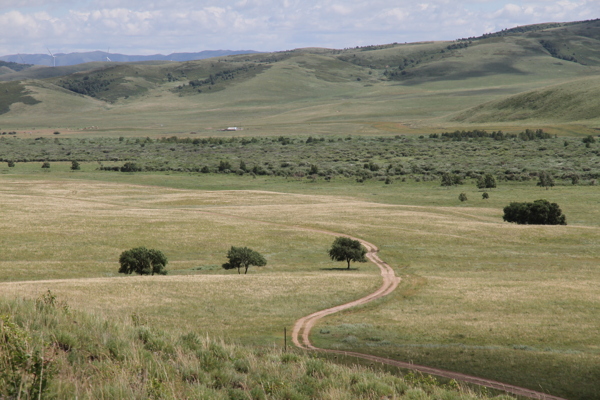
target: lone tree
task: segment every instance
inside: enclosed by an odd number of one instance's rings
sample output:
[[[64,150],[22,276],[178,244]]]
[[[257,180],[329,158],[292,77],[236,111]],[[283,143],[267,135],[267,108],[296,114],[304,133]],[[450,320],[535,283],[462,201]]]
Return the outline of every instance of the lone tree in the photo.
[[[549,173],[545,171],[543,171],[539,173],[539,181],[537,182],[537,186],[544,187],[545,187],[548,191],[549,187],[553,187],[555,183],[554,182],[553,176]]]
[[[509,222],[515,222],[519,224],[560,225],[566,225],[566,219],[557,203],[551,203],[546,200],[541,199],[535,201],[532,203],[525,202],[521,203],[517,202],[513,202],[504,208],[504,213],[503,220]]]
[[[263,266],[267,264],[266,259],[259,253],[246,247],[235,247],[233,245],[227,253],[228,262],[223,264],[222,267],[227,270],[237,268],[239,274],[241,274],[241,267],[245,270],[244,274],[247,274],[248,268],[251,266]]]
[[[138,247],[122,252],[119,258],[119,262],[121,266],[118,272],[120,273],[129,274],[136,273],[142,275],[153,275],[155,274],[166,275],[167,271],[164,269],[168,262],[166,256],[161,251],[153,249],[148,249],[144,247]]]
[[[334,241],[331,248],[329,249],[328,253],[331,259],[335,261],[346,261],[348,265],[348,269],[350,269],[350,261],[359,262],[367,262],[365,255],[368,251],[362,246],[358,240],[354,240],[346,237],[337,237]]]
[[[78,161],[74,160],[72,161],[71,170],[80,170],[80,165]]]

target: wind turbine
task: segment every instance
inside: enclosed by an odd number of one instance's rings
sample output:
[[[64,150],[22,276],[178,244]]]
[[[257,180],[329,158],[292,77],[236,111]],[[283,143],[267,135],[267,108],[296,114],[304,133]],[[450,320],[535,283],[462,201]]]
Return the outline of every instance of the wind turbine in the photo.
[[[108,62],[111,62],[111,60],[108,56],[109,54],[110,46],[107,50],[107,54],[106,59]]]
[[[56,67],[56,55],[55,57],[49,49],[48,47],[47,49],[49,53],[53,59],[53,67]]]

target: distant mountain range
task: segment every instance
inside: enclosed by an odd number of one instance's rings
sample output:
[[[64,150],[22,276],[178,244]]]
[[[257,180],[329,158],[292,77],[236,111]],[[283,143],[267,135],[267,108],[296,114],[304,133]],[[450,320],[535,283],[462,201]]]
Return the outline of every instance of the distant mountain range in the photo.
[[[179,62],[204,59],[222,56],[245,54],[253,54],[259,52],[251,50],[208,50],[204,51],[191,53],[174,53],[167,55],[158,54],[152,55],[128,55],[98,51],[89,52],[61,53],[54,54],[54,58],[49,54],[21,54],[0,56],[0,61],[28,64],[50,66],[68,66],[91,62],[96,62],[100,61],[125,62],[162,61],[175,61]]]

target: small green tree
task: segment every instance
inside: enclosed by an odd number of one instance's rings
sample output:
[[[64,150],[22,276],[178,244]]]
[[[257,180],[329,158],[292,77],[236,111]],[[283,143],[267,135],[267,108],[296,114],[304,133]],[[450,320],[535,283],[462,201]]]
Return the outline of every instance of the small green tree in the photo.
[[[166,257],[160,250],[150,249],[143,247],[138,247],[122,252],[119,258],[119,262],[121,266],[118,272],[120,273],[129,274],[136,273],[142,275],[152,275],[157,274],[166,275],[167,271],[164,269],[168,262]]]
[[[539,173],[539,179],[537,183],[537,186],[544,187],[548,190],[549,188],[554,186],[554,180],[553,176],[549,173],[545,171],[543,171]]]
[[[466,193],[462,192],[464,193],[460,193],[458,198],[459,198],[460,201],[463,202],[468,200]]]
[[[71,170],[80,170],[80,164],[75,160],[72,161]]]
[[[45,162],[43,163],[41,168],[50,168],[50,164],[49,162]]]
[[[245,270],[244,274],[247,274],[248,268],[251,266],[263,266],[267,264],[266,259],[259,253],[246,247],[234,247],[233,245],[227,253],[228,262],[223,264],[222,267],[226,270],[235,269],[237,268],[239,274],[241,274],[241,267]]]
[[[487,192],[483,192],[482,197],[482,199],[486,200],[489,199],[489,194]]]
[[[574,186],[575,185],[579,184],[580,180],[580,176],[577,174],[575,174],[571,176],[571,182]]]
[[[337,237],[334,241],[331,248],[329,249],[328,253],[331,259],[335,261],[346,261],[348,266],[347,268],[350,269],[350,264],[352,261],[357,262],[366,262],[367,260],[365,256],[367,251],[360,243],[358,240],[354,240],[346,237]]]
[[[224,160],[220,161],[218,168],[219,172],[221,172],[228,171],[232,169],[232,167],[229,161],[222,161]]]
[[[9,161],[8,162],[8,167],[15,167],[15,162],[11,160]]]
[[[477,188],[482,189],[492,188],[496,188],[496,181],[495,177],[491,174],[486,174],[483,176],[479,177],[478,181],[477,182]]]
[[[441,186],[450,186],[463,184],[463,181],[461,176],[456,174],[453,174],[446,172],[442,174],[441,181]]]
[[[596,140],[592,135],[588,135],[587,137],[582,139],[582,142],[586,144],[592,144],[596,142]],[[588,145],[587,147],[589,147]]]

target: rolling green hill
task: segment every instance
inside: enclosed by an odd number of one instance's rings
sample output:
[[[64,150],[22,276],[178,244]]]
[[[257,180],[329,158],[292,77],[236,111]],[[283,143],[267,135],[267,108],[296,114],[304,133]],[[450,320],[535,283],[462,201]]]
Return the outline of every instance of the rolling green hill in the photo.
[[[68,67],[36,67],[0,75],[1,80],[21,80],[37,103],[24,105],[15,98],[3,100],[11,107],[0,117],[0,125],[16,130],[68,130],[79,133],[83,127],[93,126],[101,133],[159,135],[195,132],[214,136],[216,130],[237,125],[254,134],[375,134],[422,133],[465,127],[520,131],[526,126],[539,127],[540,121],[552,133],[573,132],[589,134],[600,122],[595,113],[594,86],[600,73],[600,20],[571,23],[542,24],[516,28],[478,37],[446,42],[397,43],[340,50],[311,48],[283,52],[237,55],[189,62],[117,63],[91,63]]]
[[[600,77],[589,77],[558,85],[546,87],[490,102],[473,108],[456,116],[455,121],[474,123],[505,121],[512,121],[533,120],[558,122],[569,121],[581,121],[597,119],[599,115],[600,105]]]

